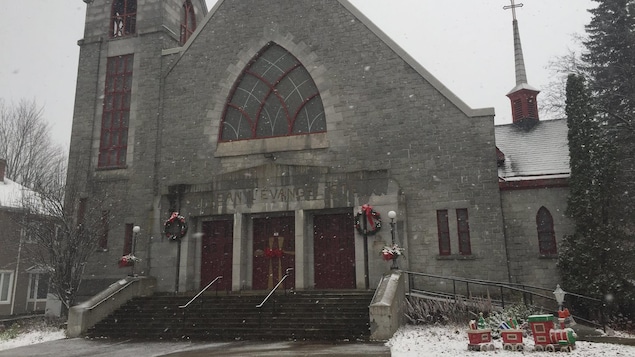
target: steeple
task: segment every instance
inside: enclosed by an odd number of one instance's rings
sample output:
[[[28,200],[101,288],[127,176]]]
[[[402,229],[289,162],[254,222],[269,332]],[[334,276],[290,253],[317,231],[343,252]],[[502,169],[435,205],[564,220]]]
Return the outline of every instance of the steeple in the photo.
[[[502,7],[505,9],[511,9],[513,17],[513,31],[514,49],[515,69],[516,85],[507,95],[511,102],[513,123],[526,128],[530,128],[538,122],[539,118],[538,114],[537,97],[540,91],[534,88],[528,84],[523,55],[518,24],[515,8],[524,6],[521,4],[515,4],[514,0],[510,0],[511,5]]]

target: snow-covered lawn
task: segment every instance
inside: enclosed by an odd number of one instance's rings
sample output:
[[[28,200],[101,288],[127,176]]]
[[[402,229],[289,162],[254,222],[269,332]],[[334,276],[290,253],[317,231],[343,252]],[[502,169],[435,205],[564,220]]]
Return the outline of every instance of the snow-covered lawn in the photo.
[[[525,353],[503,350],[501,341],[495,339],[493,343],[498,348],[494,351],[482,352],[469,352],[467,348],[468,340],[466,328],[460,327],[436,326],[416,326],[408,325],[399,329],[387,343],[390,347],[392,357],[436,356],[450,357],[471,355],[478,356],[519,356],[528,354],[532,356],[551,356],[555,354],[548,352],[535,352],[533,340],[531,337],[524,339]],[[618,356],[622,357],[629,356],[635,356],[635,346],[629,346],[613,344],[595,343],[578,341],[573,352],[566,354],[568,356],[596,356],[609,357]],[[564,355],[558,351],[557,356]]]
[[[0,340],[0,351],[14,348],[22,346],[34,344],[53,340],[57,340],[65,338],[65,330],[61,329],[57,330],[37,330],[23,333],[14,338],[6,340]]]
[[[467,347],[467,334],[464,327],[432,326],[413,326],[409,325],[401,328],[386,344],[390,349],[393,357],[435,356],[456,357],[469,355],[480,356],[520,356],[528,354],[532,356],[554,356],[553,352],[533,352],[533,341],[530,337],[524,340],[526,352],[522,353],[503,350],[501,342],[495,339],[494,343],[498,350],[485,352],[468,352]],[[635,346],[581,342],[576,342],[577,349],[566,356],[595,356],[610,357],[617,356],[622,357],[635,356]],[[24,333],[13,339],[0,341],[0,350],[4,350],[37,343],[65,338],[65,330],[51,330],[47,331],[35,331]],[[555,355],[563,355],[559,353]]]

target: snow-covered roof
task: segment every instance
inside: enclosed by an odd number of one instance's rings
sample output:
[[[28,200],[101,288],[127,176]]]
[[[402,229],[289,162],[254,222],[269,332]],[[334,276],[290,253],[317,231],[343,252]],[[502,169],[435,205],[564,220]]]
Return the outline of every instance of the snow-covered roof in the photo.
[[[27,188],[5,177],[3,181],[0,181],[0,209],[5,208],[24,208],[25,199],[32,198],[36,196],[34,192]]]
[[[499,176],[509,182],[509,178],[519,178],[530,179],[538,177],[543,178],[568,177],[570,173],[568,142],[567,134],[568,130],[566,119],[540,121],[530,129],[525,129],[514,124],[501,125],[495,126],[496,147],[505,155],[505,163],[499,167]]]

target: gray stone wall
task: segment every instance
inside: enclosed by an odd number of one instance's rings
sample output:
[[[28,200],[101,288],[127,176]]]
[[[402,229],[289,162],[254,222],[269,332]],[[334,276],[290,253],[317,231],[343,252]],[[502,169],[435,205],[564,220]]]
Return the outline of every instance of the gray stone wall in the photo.
[[[316,2],[308,9],[293,2],[251,3],[225,1],[200,35],[179,59],[166,77],[163,124],[162,148],[169,147],[160,158],[162,172],[167,172],[165,185],[206,182],[218,174],[266,164],[270,162],[254,140],[233,148],[249,154],[234,156],[219,152],[226,143],[217,143],[219,125],[229,91],[243,68],[258,51],[270,41],[274,41],[294,54],[311,73],[321,93],[327,115],[328,130],[325,149],[274,151],[277,165],[304,165],[326,167],[331,173],[386,169],[399,185],[408,204],[398,218],[410,222],[399,238],[408,240],[408,264],[413,270],[498,280],[507,279],[495,161],[493,117],[469,117],[444,96],[377,36],[335,1]],[[469,212],[473,255],[468,258],[438,259],[436,209],[467,208]],[[170,125],[173,120],[181,125]]]
[[[564,236],[573,233],[573,223],[565,214],[568,192],[568,188],[540,188],[536,189],[502,191],[502,202],[505,218],[505,228],[508,239],[512,282],[522,283],[546,287],[555,287],[560,281],[559,273],[556,266],[557,256],[542,256],[539,251],[536,221],[536,215],[539,209],[543,206],[548,209],[553,218],[556,241],[559,246]]]
[[[113,213],[108,252],[100,253],[88,271],[91,275],[111,278],[125,274],[114,266],[122,251],[125,222],[141,225],[137,252],[143,260],[140,272],[157,275],[159,290],[169,290],[175,279],[176,245],[162,237],[163,222],[174,204],[168,197],[171,189],[181,185],[190,189],[176,205],[194,224],[213,215],[240,213],[238,209],[220,209],[204,205],[216,193],[241,188],[233,174],[261,167],[294,167],[296,172],[318,170],[320,184],[337,176],[351,180],[310,209],[356,209],[363,203],[372,203],[384,218],[385,230],[371,240],[371,255],[390,239],[387,211],[397,209],[397,238],[406,248],[407,259],[399,263],[402,268],[436,274],[495,280],[508,280],[500,194],[497,176],[493,114],[471,111],[401,51],[335,0],[314,1],[308,6],[295,0],[255,1],[224,0],[212,17],[198,23],[201,31],[183,51],[175,49],[176,2],[170,1],[163,10],[157,1],[139,1],[138,35],[127,39],[108,40],[109,1],[96,0],[88,6],[85,38],[81,48],[69,176],[83,195],[91,197],[92,204]],[[278,138],[231,143],[217,143],[223,109],[231,89],[244,67],[271,40],[294,54],[312,75],[320,92],[326,113],[327,133],[304,137]],[[127,168],[115,170],[96,170],[106,61],[110,55],[134,53],[134,72]],[[451,212],[458,208],[468,208],[472,255],[459,257],[455,216],[450,221],[453,256],[439,257],[436,210],[447,209]],[[283,187],[312,178],[286,178],[287,169],[262,172],[254,185],[272,182]],[[395,191],[393,195],[372,191],[372,172],[379,172]],[[290,208],[263,205],[277,213]],[[381,261],[370,272],[379,277]],[[191,276],[191,267],[183,266],[183,276]]]

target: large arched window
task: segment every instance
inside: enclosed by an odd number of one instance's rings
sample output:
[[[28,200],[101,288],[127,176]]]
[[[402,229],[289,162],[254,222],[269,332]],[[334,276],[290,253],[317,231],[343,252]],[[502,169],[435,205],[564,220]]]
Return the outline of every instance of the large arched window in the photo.
[[[537,229],[538,233],[539,249],[541,255],[553,255],[557,254],[557,249],[553,224],[553,219],[551,214],[548,209],[543,206],[538,211],[536,218]]]
[[[269,43],[246,67],[234,86],[226,105],[221,126],[220,141],[228,141],[296,135],[303,135],[326,131],[326,122],[323,104],[316,85],[305,67],[290,53],[276,43]]]
[[[196,28],[196,21],[194,9],[190,0],[186,0],[183,4],[182,11],[181,25],[180,38],[180,43],[183,44],[188,40]]]
[[[131,35],[136,33],[136,24],[137,0],[114,0],[113,2],[111,16],[111,26],[110,33],[113,38]]]

